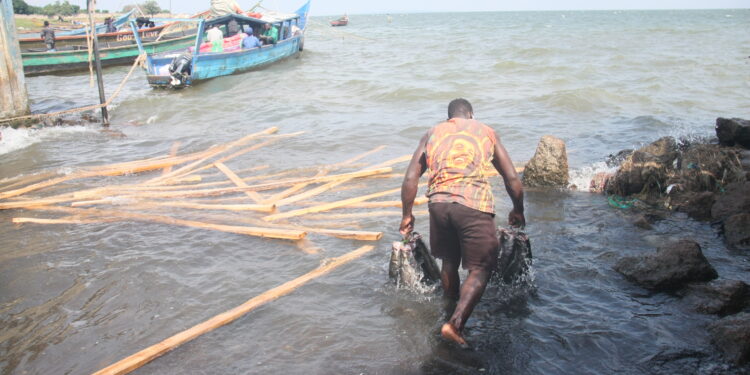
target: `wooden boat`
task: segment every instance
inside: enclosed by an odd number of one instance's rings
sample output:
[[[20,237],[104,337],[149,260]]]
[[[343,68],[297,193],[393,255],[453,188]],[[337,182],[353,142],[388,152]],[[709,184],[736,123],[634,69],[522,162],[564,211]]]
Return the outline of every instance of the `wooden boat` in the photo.
[[[56,37],[62,36],[79,35],[85,35],[89,27],[83,27],[83,28],[68,30],[55,30]],[[117,27],[121,26],[127,22],[135,10],[133,9],[120,17],[113,21],[113,25]],[[96,24],[95,27],[96,33],[99,34],[106,32],[107,25],[103,24]]]
[[[189,86],[204,80],[259,68],[297,54],[303,49],[304,35],[310,4],[310,0],[293,14],[283,14],[274,12],[264,13],[260,19],[237,14],[223,16],[208,20],[198,20],[198,30],[192,48],[183,48],[163,53],[145,51],[145,43],[140,51],[147,54],[145,67],[148,83],[153,87],[179,88]],[[225,26],[232,20],[237,21],[243,29],[248,25],[257,31],[267,24],[277,27],[279,31],[279,39],[276,43],[250,49],[242,49],[237,40],[241,43],[240,35],[224,39],[224,47],[230,41],[229,47],[221,52],[209,52],[211,46],[203,43],[207,26],[220,25]],[[136,41],[141,45],[140,38],[136,34]]]
[[[128,24],[122,30],[110,33],[104,33],[96,34],[100,48],[108,48],[123,45],[119,42],[130,41],[134,43],[134,35]],[[148,27],[138,28],[141,39],[145,42],[156,41],[162,32],[170,33],[175,23],[161,22],[153,27]],[[19,38],[19,42],[22,52],[46,52],[46,45],[43,39],[36,35],[32,37]],[[85,46],[87,43],[87,35],[80,35],[56,36],[55,41],[56,50],[69,46]],[[205,11],[195,14],[190,18],[204,18],[208,16],[211,11]]]
[[[99,45],[104,48],[109,48],[111,43],[115,43],[125,41],[134,40],[133,32],[128,28],[120,31],[109,33],[102,33],[97,35]],[[42,52],[46,51],[46,45],[43,39],[38,36],[34,37],[20,38],[19,42],[22,52]],[[77,35],[55,36],[55,46],[57,49],[68,46],[81,46],[86,45],[86,35]],[[154,27],[146,28],[142,28],[138,30],[142,39],[147,40],[151,38],[155,39],[164,28],[168,26],[167,24],[162,24]]]
[[[139,48],[150,53],[156,53],[183,48],[193,45],[196,28],[178,31],[165,34],[160,37],[149,37],[145,42],[141,42],[141,46],[133,39],[116,42],[109,42],[99,50],[102,66],[108,66],[132,63],[140,53]],[[87,46],[83,45],[73,45],[59,48],[56,52],[22,52],[22,61],[25,75],[29,76],[88,69],[89,54]]]
[[[330,25],[335,27],[338,26],[344,26],[348,25],[348,17],[349,16],[345,15],[334,21],[330,21]]]

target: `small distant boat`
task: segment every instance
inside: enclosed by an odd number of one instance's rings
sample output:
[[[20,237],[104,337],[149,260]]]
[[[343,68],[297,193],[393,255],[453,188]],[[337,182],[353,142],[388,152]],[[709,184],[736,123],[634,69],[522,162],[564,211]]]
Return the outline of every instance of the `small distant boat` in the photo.
[[[347,15],[344,15],[338,19],[330,22],[330,25],[335,27],[338,26],[347,26],[349,20]]]
[[[192,20],[199,23],[192,48],[181,48],[166,52],[151,52],[141,48],[141,52],[146,54],[145,68],[148,84],[153,87],[180,88],[190,86],[198,82],[221,76],[229,75],[265,66],[297,54],[303,50],[304,33],[309,11],[310,0],[294,13],[286,14],[274,12],[263,13],[260,18],[236,14],[227,15],[207,20]],[[231,21],[236,21],[243,31],[247,25],[258,31],[265,25],[270,24],[278,29],[279,40],[275,43],[244,50],[241,45],[243,32],[223,39],[222,52],[213,52],[210,43],[202,43],[208,26],[218,25],[225,26]],[[134,34],[140,48],[141,42],[139,36]]]

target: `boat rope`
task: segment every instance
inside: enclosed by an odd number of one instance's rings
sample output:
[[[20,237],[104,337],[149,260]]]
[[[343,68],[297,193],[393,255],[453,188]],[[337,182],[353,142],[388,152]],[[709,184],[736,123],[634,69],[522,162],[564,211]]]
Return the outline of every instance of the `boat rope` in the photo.
[[[83,112],[98,109],[109,105],[117,98],[125,84],[129,79],[137,66],[142,66],[142,62],[144,62],[146,55],[141,53],[135,60],[128,73],[123,79],[112,95],[102,104],[98,104],[77,108],[70,109],[62,111],[47,113],[27,115],[4,119],[0,119],[0,123],[22,120],[40,119],[44,118],[55,117],[73,113]]]
[[[628,209],[632,207],[637,201],[637,199],[627,199],[617,195],[611,195],[607,197],[609,205],[615,208],[624,209]]]

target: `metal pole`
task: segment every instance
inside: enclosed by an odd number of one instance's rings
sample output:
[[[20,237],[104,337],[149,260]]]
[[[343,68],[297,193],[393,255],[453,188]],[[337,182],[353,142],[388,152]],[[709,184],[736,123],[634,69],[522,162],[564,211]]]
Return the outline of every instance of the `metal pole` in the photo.
[[[93,9],[92,5],[96,0],[88,0],[87,5],[87,9],[93,42],[93,52],[94,56],[100,102],[100,104],[104,104],[106,102],[103,83],[103,79],[101,71],[101,63],[98,46],[98,39],[94,22],[91,10]],[[107,127],[109,124],[108,112],[106,106],[101,107],[102,117],[102,124]]]

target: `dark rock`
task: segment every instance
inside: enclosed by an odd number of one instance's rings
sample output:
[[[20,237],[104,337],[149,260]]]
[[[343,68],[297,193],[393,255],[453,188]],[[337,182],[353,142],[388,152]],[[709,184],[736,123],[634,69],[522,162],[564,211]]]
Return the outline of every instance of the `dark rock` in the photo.
[[[644,215],[639,215],[633,222],[633,224],[637,227],[642,229],[649,230],[653,229],[653,228],[647,217]]]
[[[569,179],[567,155],[564,141],[556,137],[545,135],[541,139],[537,147],[535,154],[530,161],[526,164],[523,176],[523,184],[526,186],[540,186],[567,187]]]
[[[692,306],[696,311],[707,314],[729,315],[742,311],[750,301],[750,288],[746,283],[736,280],[716,280],[709,283],[701,284],[691,284],[679,293],[684,298],[685,302]]]
[[[606,193],[624,196],[636,194],[654,195],[659,196],[667,185],[665,184],[668,176],[668,171],[672,169],[672,165],[678,154],[675,140],[671,137],[664,137],[633,152],[621,165],[613,178],[609,179],[606,188]]]
[[[703,221],[707,221],[711,219],[711,209],[716,199],[713,192],[705,191],[697,193],[693,192],[682,193],[678,193],[668,198],[667,206],[671,209],[685,213],[693,219]]]
[[[735,364],[742,365],[750,360],[750,313],[745,312],[725,317],[709,325],[708,329],[712,337],[712,341],[723,351],[726,358]]]
[[[647,153],[656,157],[659,163],[667,165],[671,165],[678,155],[677,151],[678,149],[677,143],[673,137],[666,136],[668,137],[663,137],[637,150],[641,152]]]
[[[618,272],[624,275],[627,279],[636,283],[647,289],[668,291],[678,289],[690,282],[707,281],[714,279],[718,276],[716,271],[705,258],[698,244],[691,240],[682,240],[659,247],[654,254],[621,258],[613,268]]]
[[[750,121],[737,118],[729,119],[721,118],[717,118],[715,127],[717,136],[721,145],[728,146],[732,146],[738,144],[746,148],[750,148]]]
[[[607,158],[605,162],[608,167],[614,167],[619,165],[629,157],[635,151],[631,149],[626,149],[622,150],[615,154],[610,154]]]
[[[726,240],[729,246],[736,249],[750,249],[750,214],[746,213],[731,215],[723,224],[723,229]]]
[[[742,182],[735,182],[727,185],[724,193],[717,195],[716,200],[711,209],[711,215],[714,220],[723,221],[733,215],[740,213],[750,213],[750,181],[746,181]]]

